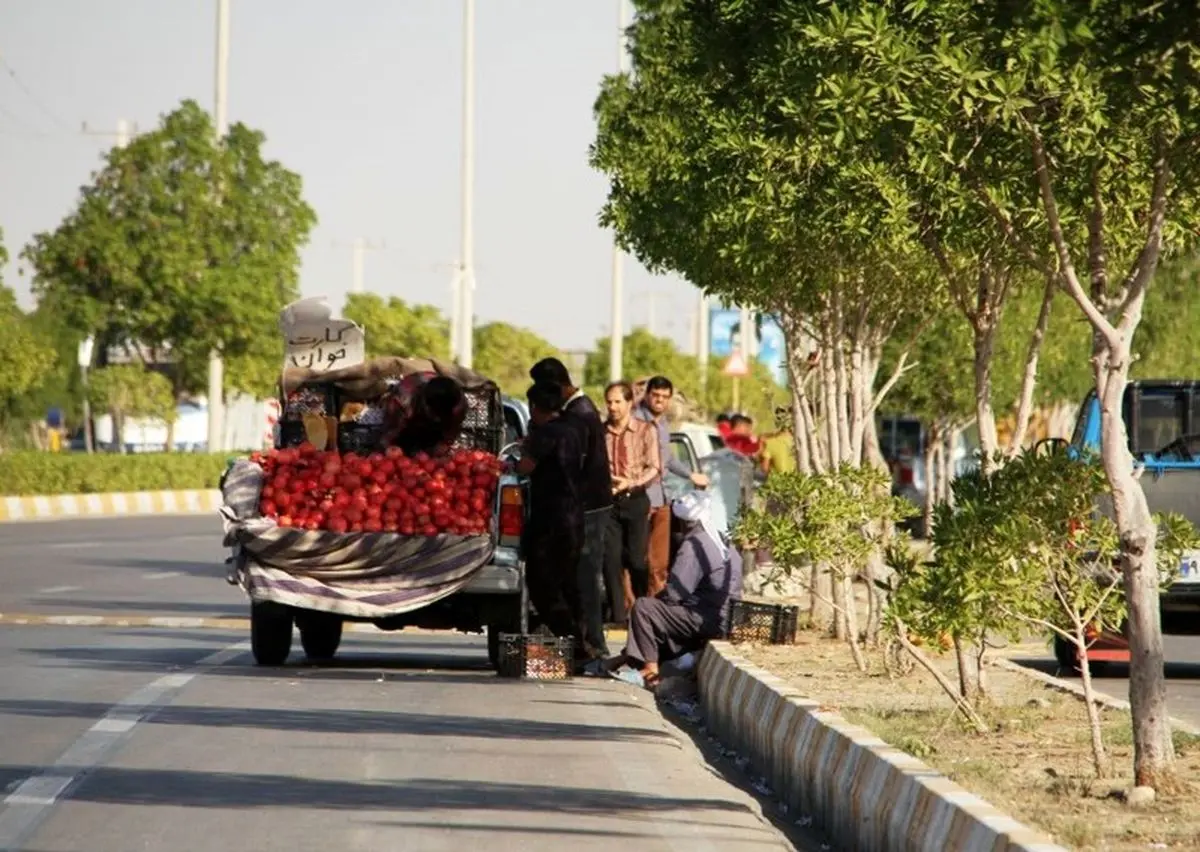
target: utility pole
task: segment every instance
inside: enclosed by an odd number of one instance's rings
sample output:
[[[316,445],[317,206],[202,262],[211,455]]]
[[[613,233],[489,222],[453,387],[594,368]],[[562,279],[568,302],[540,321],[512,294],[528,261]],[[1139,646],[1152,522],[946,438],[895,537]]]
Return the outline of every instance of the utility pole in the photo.
[[[624,257],[620,247],[616,243],[614,234],[611,277],[611,327],[610,350],[610,381],[620,381],[623,377],[623,278]],[[622,73],[626,72],[627,60],[626,28],[628,27],[625,0],[617,0],[618,10],[618,70]]]
[[[98,130],[90,127],[86,121],[82,123],[81,132],[85,135],[113,138],[116,148],[123,148],[127,146],[137,132],[136,122],[132,124],[124,119],[118,119],[114,131]]]
[[[473,251],[474,134],[475,67],[475,0],[464,0],[463,29],[462,173],[461,228],[462,245],[459,271],[454,297],[454,311],[458,326],[457,334],[452,329],[452,343],[456,344],[457,362],[464,367],[471,368],[473,361],[474,301],[475,277]]]
[[[217,13],[215,71],[215,132],[218,145],[223,145],[228,129],[228,71],[230,28],[230,11],[229,0],[217,0]],[[208,411],[207,445],[210,453],[224,451],[224,433],[223,362],[219,351],[213,350],[209,356],[207,397]]]
[[[364,285],[365,255],[366,251],[377,251],[386,249],[386,243],[382,241],[377,243],[358,236],[350,244],[352,252],[352,277],[349,293],[365,293]],[[339,247],[344,244],[333,242],[334,247]]]

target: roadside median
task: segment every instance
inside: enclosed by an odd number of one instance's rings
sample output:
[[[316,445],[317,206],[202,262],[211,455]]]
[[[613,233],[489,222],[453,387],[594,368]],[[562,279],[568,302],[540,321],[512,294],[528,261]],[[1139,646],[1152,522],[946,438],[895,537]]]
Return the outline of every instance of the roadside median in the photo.
[[[172,490],[26,496],[7,496],[0,500],[0,523],[64,519],[99,518],[154,515],[178,515],[215,513],[221,505],[221,493],[215,489],[191,489],[187,490]]]
[[[741,754],[763,774],[792,814],[811,819],[839,843],[860,851],[977,849],[1001,852],[1066,852],[1045,836],[1010,817],[925,764],[861,727],[854,725],[819,702],[807,698],[779,678],[743,659],[729,643],[715,642],[705,651],[698,670],[699,689],[707,726],[721,741]]]

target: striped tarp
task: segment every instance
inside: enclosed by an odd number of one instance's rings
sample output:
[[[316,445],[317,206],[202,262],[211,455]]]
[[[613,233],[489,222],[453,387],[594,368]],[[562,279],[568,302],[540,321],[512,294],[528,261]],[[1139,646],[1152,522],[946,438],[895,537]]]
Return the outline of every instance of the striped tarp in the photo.
[[[461,536],[409,537],[388,533],[334,533],[283,528],[257,514],[257,503],[263,480],[262,468],[246,459],[236,461],[223,480],[225,543],[235,551],[233,579],[256,601],[272,601],[282,604],[364,618],[383,618],[422,608],[463,588],[492,557],[495,542],[488,536]]]

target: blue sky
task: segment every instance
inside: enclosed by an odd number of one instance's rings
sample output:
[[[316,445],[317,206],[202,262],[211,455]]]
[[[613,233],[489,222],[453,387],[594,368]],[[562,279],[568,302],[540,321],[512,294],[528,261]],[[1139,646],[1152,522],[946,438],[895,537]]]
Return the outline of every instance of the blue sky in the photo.
[[[339,306],[351,279],[351,241],[359,235],[387,246],[366,254],[366,289],[449,308],[451,267],[459,252],[462,3],[457,0],[232,0],[229,116],[265,132],[268,154],[303,175],[306,197],[321,220],[303,254],[302,285],[305,295],[327,294]],[[611,241],[596,219],[607,190],[605,179],[586,165],[594,128],[591,110],[602,76],[616,68],[617,0],[477,0],[476,309],[479,321],[500,320],[528,325],[561,347],[586,348],[609,327]],[[113,130],[121,117],[146,129],[186,97],[213,107],[216,0],[3,0],[0,4],[0,220],[12,259],[2,275],[25,305],[30,304],[28,279],[20,276],[16,255],[34,232],[54,228],[69,210],[111,139],[81,133],[83,121],[94,130]],[[647,322],[651,292],[657,292],[656,327],[690,350],[690,322],[697,291],[681,279],[652,277],[631,258],[626,265],[627,325]]]

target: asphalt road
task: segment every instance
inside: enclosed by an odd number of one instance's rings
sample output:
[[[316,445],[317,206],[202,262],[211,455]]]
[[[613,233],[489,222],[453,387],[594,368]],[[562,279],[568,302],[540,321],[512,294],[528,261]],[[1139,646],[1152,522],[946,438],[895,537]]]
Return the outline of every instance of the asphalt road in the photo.
[[[1165,667],[1169,711],[1172,716],[1200,727],[1200,637],[1186,636],[1165,636],[1164,641],[1166,663]],[[1128,665],[1111,663],[1093,677],[1095,689],[1126,701],[1129,697]],[[1048,649],[1045,656],[1013,656],[1015,661],[1047,673],[1078,683],[1080,679],[1073,673],[1060,671]]]
[[[446,634],[348,635],[334,665],[261,669],[252,665],[243,633],[222,630],[7,625],[0,620],[0,850],[118,852],[133,850],[379,850],[546,849],[729,850],[794,848],[761,816],[758,802],[707,766],[689,737],[664,720],[646,693],[614,682],[579,679],[562,684],[498,681],[487,666],[482,638]],[[165,519],[0,526],[0,613],[245,616],[243,593],[224,583],[216,524],[210,519]],[[819,848],[819,839],[801,837],[799,848]]]

